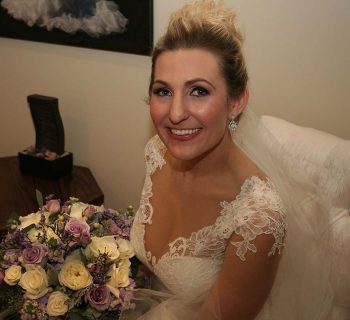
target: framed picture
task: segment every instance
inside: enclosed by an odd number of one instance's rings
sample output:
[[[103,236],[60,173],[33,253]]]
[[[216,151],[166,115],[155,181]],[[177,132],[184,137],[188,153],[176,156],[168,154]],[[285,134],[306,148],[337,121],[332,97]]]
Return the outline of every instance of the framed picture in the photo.
[[[115,0],[111,1],[95,0],[0,0],[0,37],[5,37],[26,40],[97,49],[144,55],[150,55],[153,45],[153,0]]]

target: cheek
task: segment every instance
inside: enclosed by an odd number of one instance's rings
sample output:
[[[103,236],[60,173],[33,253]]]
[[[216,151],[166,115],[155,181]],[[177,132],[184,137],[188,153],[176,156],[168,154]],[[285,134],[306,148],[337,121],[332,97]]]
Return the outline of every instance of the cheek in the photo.
[[[158,115],[157,108],[152,104],[151,103],[150,108],[149,113],[150,111],[150,116],[153,122],[155,122],[155,119],[159,118],[158,117]]]
[[[226,124],[228,115],[228,113],[225,106],[221,105],[216,105],[214,106],[212,105],[208,108],[200,110],[202,111],[197,112],[198,117],[205,123],[217,126],[222,126],[222,124]]]
[[[166,115],[166,111],[165,108],[162,108],[158,105],[154,103],[151,103],[150,108],[150,114],[152,121],[156,124],[163,120]]]

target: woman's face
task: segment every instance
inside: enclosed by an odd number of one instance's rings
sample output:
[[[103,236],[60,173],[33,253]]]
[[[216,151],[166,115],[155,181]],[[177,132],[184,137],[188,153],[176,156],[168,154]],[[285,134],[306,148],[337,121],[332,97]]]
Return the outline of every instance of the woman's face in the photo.
[[[213,53],[203,49],[180,49],[173,51],[166,51],[160,54],[156,61],[154,73],[154,80],[151,87],[150,102],[150,113],[157,132],[170,153],[176,158],[182,160],[193,160],[215,150],[223,141],[224,137],[228,135],[227,124],[232,115],[235,104],[228,94],[225,80],[221,73],[217,58]]]

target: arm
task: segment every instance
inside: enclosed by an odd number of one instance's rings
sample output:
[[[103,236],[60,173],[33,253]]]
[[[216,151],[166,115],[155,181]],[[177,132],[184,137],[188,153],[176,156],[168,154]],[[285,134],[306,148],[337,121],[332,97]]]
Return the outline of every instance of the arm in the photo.
[[[249,320],[254,319],[264,304],[268,296],[273,284],[279,262],[280,256],[277,252],[272,255],[268,255],[275,241],[274,235],[269,234],[261,234],[250,243],[255,245],[257,252],[248,251],[245,256],[246,261],[242,261],[236,254],[236,248],[229,243],[226,249],[223,265],[218,277],[207,299],[199,313],[198,319],[205,320],[212,320],[216,319],[229,320]],[[240,242],[243,238],[239,235],[233,234],[229,242]]]

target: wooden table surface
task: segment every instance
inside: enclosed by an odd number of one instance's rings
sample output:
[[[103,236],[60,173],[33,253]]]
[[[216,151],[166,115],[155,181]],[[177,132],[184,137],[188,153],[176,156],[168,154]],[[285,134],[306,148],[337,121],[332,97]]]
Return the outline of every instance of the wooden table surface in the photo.
[[[14,156],[0,158],[0,231],[4,229],[7,219],[11,213],[16,213],[19,215],[24,215],[38,211],[38,206],[36,198],[36,189],[40,191],[44,197],[52,194],[63,202],[67,200],[72,196],[78,198],[83,202],[98,205],[104,204],[104,196],[91,172],[88,168],[79,166],[73,166],[72,174],[52,180],[41,178],[27,174],[22,173],[19,169],[18,158]]]

